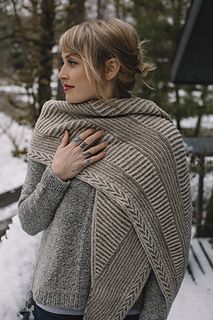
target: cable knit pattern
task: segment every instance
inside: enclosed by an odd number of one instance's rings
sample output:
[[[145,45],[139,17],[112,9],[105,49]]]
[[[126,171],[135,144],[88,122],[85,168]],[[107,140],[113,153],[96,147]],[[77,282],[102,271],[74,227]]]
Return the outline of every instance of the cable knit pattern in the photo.
[[[110,142],[107,157],[89,166],[79,173],[77,177],[96,188],[96,201],[93,209],[92,232],[91,288],[85,310],[84,319],[123,320],[139,296],[152,270],[153,270],[166,301],[168,313],[180,286],[187,266],[191,226],[191,214],[192,208],[188,169],[181,135],[174,125],[169,115],[152,102],[135,97],[119,99],[111,99],[110,104],[100,100],[95,100],[80,104],[71,104],[65,101],[56,101],[52,100],[45,103],[33,132],[29,155],[34,160],[44,164],[49,165],[62,138],[65,129],[70,130],[70,139],[87,128],[93,126],[99,129],[104,129]]]

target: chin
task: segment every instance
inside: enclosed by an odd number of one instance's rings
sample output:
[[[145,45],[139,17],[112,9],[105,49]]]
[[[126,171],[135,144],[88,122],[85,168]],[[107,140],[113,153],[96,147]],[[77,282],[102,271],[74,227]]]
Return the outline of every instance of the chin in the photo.
[[[92,98],[77,99],[72,99],[66,98],[66,100],[67,102],[75,104],[87,102],[88,101],[96,99],[95,100],[98,98]]]
[[[79,99],[75,99],[69,98],[66,97],[66,101],[70,103],[71,103],[75,104],[73,103],[79,103]]]
[[[67,102],[75,104],[80,103],[87,101],[87,99],[81,98],[77,98],[66,96],[66,100]]]
[[[86,102],[86,100],[78,100],[70,99],[66,99],[66,101],[70,103],[75,104]]]
[[[80,103],[86,102],[91,100],[95,100],[99,98],[94,94],[94,95],[91,94],[90,96],[89,94],[84,96],[85,97],[76,96],[76,98],[73,94],[72,97],[69,93],[65,95],[65,98],[67,102],[75,104]]]

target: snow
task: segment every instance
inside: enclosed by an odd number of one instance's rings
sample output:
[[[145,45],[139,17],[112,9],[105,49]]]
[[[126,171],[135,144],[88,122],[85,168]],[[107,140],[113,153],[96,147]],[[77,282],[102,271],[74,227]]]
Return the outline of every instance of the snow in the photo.
[[[0,243],[0,282],[1,286],[0,295],[0,319],[9,320],[17,320],[22,319],[18,312],[23,309],[29,297],[29,289],[40,241],[41,234],[34,236],[27,235],[21,228],[19,220],[17,216],[17,202],[9,206],[0,210],[0,221],[8,217],[12,217],[12,223]],[[23,158],[16,158],[12,156],[13,143],[11,143],[11,138],[8,138],[8,134],[12,137],[21,148],[28,147],[31,136],[31,128],[20,126],[0,111],[0,148],[1,152],[0,163],[1,168],[0,177],[0,194],[23,184],[26,173],[27,165]],[[188,273],[186,273],[184,280],[170,312],[168,320],[212,320],[213,316],[213,271],[211,270],[204,275],[198,275],[199,283],[195,284]],[[209,198],[211,189],[213,182],[213,175],[212,173],[205,176],[205,196]],[[192,180],[192,187],[193,197],[195,198],[197,191],[197,175]],[[209,250],[213,262],[213,250],[209,249]],[[213,119],[206,121],[212,125]],[[7,128],[7,134],[1,127]]]
[[[29,299],[29,287],[37,252],[40,240],[40,234],[33,237],[28,235],[21,229],[19,220],[17,215],[13,218],[13,222],[10,226],[10,229],[6,233],[6,237],[3,237],[0,246],[0,282],[1,286],[0,295],[0,319],[11,320],[22,319],[17,315],[20,310],[24,309],[26,301]],[[16,207],[17,203],[13,206]]]
[[[11,218],[17,214],[17,203],[12,203],[12,204],[7,206],[0,210],[0,223],[9,218]]]
[[[204,194],[203,194],[205,201],[210,198],[212,190],[213,182],[213,176],[212,172],[208,172],[210,173],[205,174],[204,179],[204,186],[205,186],[204,190]],[[191,177],[191,183],[192,197],[193,201],[197,201],[198,187],[198,175],[196,174]]]
[[[168,320],[212,320],[213,311],[213,307],[212,302],[213,296],[212,289],[209,293],[209,290],[193,284],[188,273],[186,275],[183,282],[169,315]],[[213,282],[212,278],[208,280],[211,281],[211,286]]]
[[[2,112],[0,112],[0,139],[1,155],[0,162],[1,166],[0,177],[1,184],[0,185],[0,194],[22,185],[24,181],[25,174],[27,166],[27,163],[22,160],[24,159],[12,157],[12,151],[14,148],[14,144],[11,142],[13,141],[21,148],[29,146],[31,135],[31,129],[20,125],[16,122],[10,119],[10,117],[6,115]]]
[[[213,129],[213,115],[203,115],[201,121],[201,128],[204,128]],[[189,117],[189,118],[181,120],[181,127],[184,128],[194,128],[196,125],[197,121],[197,117]]]
[[[200,242],[205,245],[205,249],[208,254],[211,258],[213,263],[213,248],[209,243],[209,239],[192,239],[191,244],[194,252],[200,261],[203,272],[201,271],[191,250],[189,256],[189,263],[194,275],[195,274],[196,284],[192,279],[188,272],[186,274],[183,282],[174,304],[171,310],[168,320],[174,320],[179,319],[184,320],[188,319],[199,320],[203,319],[206,320],[212,320],[213,310],[212,300],[213,298],[213,271],[204,254],[199,243]]]
[[[25,304],[29,297],[29,289],[37,252],[40,241],[40,234],[33,237],[25,233],[21,228],[17,214],[18,210],[17,206],[16,202],[0,210],[0,222],[12,216],[12,223],[0,243],[0,283],[1,287],[0,292],[0,319],[9,320],[17,320],[22,318],[18,312],[25,308]],[[11,155],[14,148],[13,140],[21,148],[28,147],[30,142],[32,129],[27,127],[21,126],[2,112],[0,112],[0,147],[1,151],[0,164],[1,168],[0,175],[0,194],[20,186],[24,183],[27,168],[27,164],[23,158],[16,158]]]

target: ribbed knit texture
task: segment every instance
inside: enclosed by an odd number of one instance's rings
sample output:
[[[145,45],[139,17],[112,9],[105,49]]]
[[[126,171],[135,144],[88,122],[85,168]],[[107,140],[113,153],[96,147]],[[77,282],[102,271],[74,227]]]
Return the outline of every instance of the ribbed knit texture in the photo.
[[[77,311],[83,315],[86,305],[90,289],[91,281],[91,269],[90,265],[91,257],[91,229],[92,215],[95,197],[95,188],[85,182],[74,177],[70,181],[65,182],[58,178],[50,168],[29,158],[28,161],[27,171],[18,204],[18,214],[23,230],[32,235],[42,231],[42,237],[39,252],[36,263],[31,284],[32,296],[36,303],[50,312],[64,314],[73,314]],[[128,314],[141,314],[140,320],[166,320],[165,309],[165,300],[162,294],[155,276],[152,271],[149,277],[141,295]]]
[[[101,100],[91,101],[80,104],[73,104],[63,101],[49,101],[43,105],[42,111],[34,129],[29,152],[29,157],[47,165],[51,163],[52,159],[66,128],[70,133],[70,139],[87,128],[93,126],[105,130],[110,141],[107,157],[89,166],[77,175],[78,178],[90,184],[97,189],[92,224],[92,271],[91,288],[84,315],[85,320],[97,319],[108,320],[122,320],[134,304],[146,282],[152,268],[166,300],[168,313],[180,286],[187,266],[191,226],[191,212],[192,206],[188,170],[182,138],[168,114],[150,101],[132,97],[133,98],[111,99],[111,105]]]

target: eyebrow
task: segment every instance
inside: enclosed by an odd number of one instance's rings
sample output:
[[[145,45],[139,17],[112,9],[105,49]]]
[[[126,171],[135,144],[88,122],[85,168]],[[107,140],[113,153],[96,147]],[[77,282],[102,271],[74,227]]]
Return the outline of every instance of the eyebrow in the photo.
[[[70,57],[71,56],[75,58],[78,58],[74,56],[76,55],[74,55],[70,53],[71,54],[66,55],[65,57],[66,59]]]

